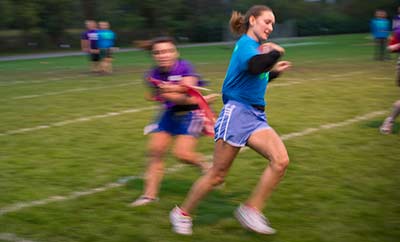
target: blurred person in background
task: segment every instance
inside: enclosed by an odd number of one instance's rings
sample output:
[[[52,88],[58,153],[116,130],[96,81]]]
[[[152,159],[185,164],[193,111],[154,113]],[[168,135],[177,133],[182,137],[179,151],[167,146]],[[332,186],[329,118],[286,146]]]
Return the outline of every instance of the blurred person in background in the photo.
[[[204,176],[198,179],[189,192],[185,200],[181,206],[176,206],[170,213],[170,221],[176,233],[188,235],[192,234],[192,219],[190,215],[200,201],[214,187],[222,183],[239,151],[242,147],[247,146],[254,150],[270,161],[249,198],[235,210],[235,215],[243,227],[261,234],[274,234],[275,232],[262,212],[266,202],[283,177],[290,161],[284,144],[277,133],[268,124],[265,112],[265,94],[268,83],[290,67],[292,63],[278,60],[285,53],[283,48],[273,43],[264,43],[272,32],[275,21],[275,16],[269,7],[262,5],[255,5],[248,10],[245,16],[235,11],[231,15],[230,26],[233,33],[241,36],[234,48],[222,89],[224,107],[221,111],[215,126],[215,142],[213,165]]]
[[[394,123],[396,119],[400,114],[400,99],[396,101],[393,104],[392,110],[389,116],[385,118],[385,119],[383,123],[380,127],[380,132],[383,134],[391,134],[393,129]]]
[[[210,163],[205,161],[205,156],[195,152],[198,139],[202,133],[204,126],[204,119],[199,109],[197,99],[187,94],[185,85],[190,86],[199,86],[201,82],[191,63],[185,60],[179,59],[179,53],[173,39],[168,37],[160,37],[151,41],[149,49],[156,64],[146,75],[146,83],[151,87],[151,93],[147,93],[147,98],[154,101],[158,101],[162,103],[163,109],[153,124],[149,125],[145,128],[145,134],[150,134],[148,149],[148,166],[145,175],[144,193],[131,204],[133,207],[145,205],[158,200],[158,195],[160,184],[164,174],[164,158],[174,138],[175,142],[173,149],[174,156],[179,160],[197,166],[204,172],[209,169]],[[215,99],[215,94],[205,96],[206,101],[210,102]]]
[[[387,19],[387,15],[385,11],[383,10],[376,10],[375,13],[375,17],[370,21],[370,25],[371,33],[374,39],[375,45],[375,50],[374,59],[377,60],[382,60],[389,59],[389,56],[387,50],[386,52],[387,40],[389,35],[391,31],[390,21]]]
[[[82,51],[87,52],[91,63],[91,71],[96,73],[100,71],[100,55],[98,47],[98,36],[97,23],[93,20],[86,20],[85,23],[87,30],[81,34],[81,45]]]
[[[113,70],[112,67],[112,60],[113,62],[112,52],[115,42],[116,35],[115,34],[111,29],[110,31],[110,26],[109,22],[104,21],[100,21],[99,23],[98,38],[98,47],[100,50],[100,58],[101,60],[100,65],[100,69],[101,73],[110,74],[111,74]]]
[[[392,111],[388,117],[386,117],[383,123],[380,127],[380,132],[383,134],[391,134],[393,129],[394,123],[396,119],[400,114],[400,99],[393,103]],[[387,48],[390,52],[395,52],[400,53],[400,28],[397,28],[393,33],[390,41]],[[400,55],[398,55],[398,58],[396,68],[396,85],[400,87]]]
[[[398,6],[397,10],[397,14],[393,17],[392,22],[392,30],[394,31],[400,28],[400,6]]]

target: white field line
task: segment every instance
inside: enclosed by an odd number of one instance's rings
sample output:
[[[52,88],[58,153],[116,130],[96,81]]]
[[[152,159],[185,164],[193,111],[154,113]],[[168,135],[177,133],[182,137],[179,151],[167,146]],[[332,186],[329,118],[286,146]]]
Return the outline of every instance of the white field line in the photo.
[[[271,82],[270,87],[281,87],[294,85],[299,84],[301,84],[301,82],[297,81],[289,81],[291,82],[276,83],[272,83]]]
[[[95,90],[112,88],[116,87],[120,87],[138,84],[141,81],[137,80],[136,81],[127,83],[117,84],[119,85],[102,86],[90,88],[80,88],[72,89],[56,92],[50,92],[39,94],[30,95],[20,96],[13,97],[12,99],[25,99],[36,98],[40,97],[58,95],[68,93],[78,92],[89,91]]]
[[[282,140],[287,140],[296,137],[298,137],[310,134],[318,131],[331,129],[341,127],[352,124],[358,122],[366,120],[379,116],[383,115],[387,113],[387,111],[376,111],[361,116],[357,116],[351,119],[336,123],[330,123],[322,125],[316,128],[309,128],[299,132],[296,132],[283,135],[281,137]]]
[[[396,78],[392,77],[370,77],[370,79],[375,80],[393,80]]]
[[[302,131],[296,132],[291,133],[280,136],[283,141],[291,139],[296,137],[300,137],[303,136],[323,130],[327,130],[335,128],[341,127],[355,123],[361,121],[370,119],[379,116],[383,115],[387,113],[387,111],[376,111],[361,116],[357,116],[354,118],[346,120],[342,122],[325,124],[315,128],[309,128]],[[242,152],[250,148],[246,147],[245,147],[240,150],[240,152]]]
[[[58,81],[68,80],[72,79],[89,77],[91,78],[104,77],[108,77],[106,76],[101,76],[94,74],[90,73],[86,74],[80,74],[68,76],[70,75],[66,74],[63,76],[50,77],[49,79],[31,80],[10,81],[8,82],[0,82],[0,86],[9,86],[19,84],[32,84],[49,82]],[[118,73],[126,74],[138,72],[135,70],[125,70],[123,71]],[[143,70],[144,74],[145,70]],[[30,77],[25,77],[28,78]]]
[[[76,119],[63,121],[45,125],[41,125],[33,127],[7,131],[0,133],[0,137],[3,136],[18,134],[30,132],[48,128],[64,126],[70,124],[83,122],[90,121],[97,119],[104,118],[121,115],[129,113],[133,113],[143,111],[154,109],[157,107],[155,106],[150,107],[135,109],[130,109],[117,112],[113,112],[104,114],[85,117],[78,118]],[[15,97],[14,99],[33,98],[48,95],[55,95],[70,92],[75,92],[80,91],[89,90],[89,88],[82,88],[76,89],[67,90],[63,92],[56,92],[38,95],[34,95],[26,96]],[[301,83],[300,82],[292,81],[294,82],[271,84],[271,87],[277,87],[288,86]],[[131,85],[135,83],[127,83],[125,84],[111,86],[114,87],[116,86]],[[109,88],[105,86],[103,87],[99,87],[96,89],[105,88]],[[208,91],[213,91],[208,89],[204,89]],[[91,90],[96,88],[92,88]]]
[[[10,233],[0,233],[0,240],[14,242],[34,242],[34,241],[22,238],[19,237],[14,234]]]
[[[9,135],[25,133],[33,131],[55,127],[65,126],[65,125],[83,122],[91,121],[97,119],[106,118],[110,117],[117,116],[129,113],[134,113],[149,110],[155,109],[159,106],[149,106],[151,107],[147,107],[135,109],[129,109],[117,112],[112,112],[104,114],[91,116],[83,117],[75,119],[58,122],[45,125],[42,125],[29,128],[25,128],[16,130],[12,130],[4,132],[5,133],[0,133],[0,137]]]
[[[22,209],[32,207],[44,205],[54,202],[64,201],[74,199],[79,197],[86,196],[90,195],[109,190],[115,188],[123,186],[129,181],[143,179],[143,176],[130,176],[128,177],[124,177],[118,180],[117,182],[109,183],[103,186],[84,191],[73,192],[68,195],[64,196],[52,196],[48,198],[42,200],[38,200],[29,202],[22,202],[0,209],[0,216],[12,212],[18,211]],[[187,165],[180,163],[176,165],[166,169],[166,174],[171,174],[180,170]]]
[[[93,76],[93,74],[81,74],[74,76],[60,77],[56,77],[49,79],[42,80],[26,81],[15,81],[4,83],[0,82],[0,86],[4,86],[16,84],[31,83],[41,83],[49,81],[59,81],[61,80],[74,78],[81,77]],[[280,45],[283,47],[292,47],[303,46],[318,45],[329,44],[326,42],[300,42],[298,43],[284,43]],[[212,43],[208,44],[202,44],[202,46],[212,45],[221,44],[219,43]],[[233,44],[233,42],[229,42],[229,44]],[[192,45],[187,45],[188,48]],[[128,73],[133,71],[126,71]],[[181,46],[181,48],[183,47],[184,48],[186,46]],[[203,64],[209,64],[207,63],[200,63]],[[78,54],[82,56],[82,53]],[[192,46],[196,46],[195,44]],[[25,70],[26,72],[26,69],[22,69]],[[67,55],[69,54],[64,54]]]
[[[141,80],[135,80],[134,82],[124,83],[116,85],[104,86],[95,87],[91,88],[80,88],[72,89],[56,92],[48,92],[46,93],[29,95],[12,97],[11,99],[17,100],[21,99],[25,99],[38,98],[46,96],[51,96],[60,95],[68,93],[80,92],[96,90],[102,89],[106,89],[110,88],[127,86],[134,85],[141,83]],[[290,86],[296,84],[300,84],[300,82],[294,81],[295,82],[280,83],[276,83],[270,84],[272,88],[273,87],[277,87]],[[207,88],[194,86],[192,87],[198,90],[210,92],[214,90]]]
[[[59,81],[63,80],[79,78],[88,77],[94,77],[93,75],[85,74],[79,74],[77,75],[68,76],[62,77],[52,77],[48,79],[35,80],[31,80],[27,81],[28,80],[22,81],[24,80],[19,81],[1,82],[0,81],[0,86],[7,86],[19,84],[32,84],[50,82],[55,81]]]
[[[338,78],[351,76],[354,75],[364,74],[366,72],[364,71],[352,71],[354,72],[349,72],[338,74],[331,74],[327,76],[329,77]]]
[[[63,201],[74,199],[79,197],[91,195],[96,193],[105,191],[109,190],[113,188],[120,187],[129,181],[133,180],[142,179],[142,176],[134,176],[122,178],[117,182],[107,184],[104,186],[92,189],[86,191],[72,192],[71,194],[64,196],[53,196],[42,200],[38,200],[29,202],[22,202],[11,205],[0,209],[0,216],[4,215],[11,212],[15,212],[20,210],[26,208],[44,205],[54,202]],[[318,131],[327,130],[344,126],[352,124],[361,121],[380,116],[386,113],[386,111],[376,111],[361,116],[357,116],[353,118],[341,122],[335,123],[330,123],[322,125],[316,128],[309,128],[302,131],[286,134],[281,136],[281,140],[287,140],[298,137],[304,136]],[[178,164],[166,170],[166,173],[169,174],[176,172],[182,169],[186,165],[182,164]],[[248,149],[247,148],[243,148],[241,151],[242,152]]]

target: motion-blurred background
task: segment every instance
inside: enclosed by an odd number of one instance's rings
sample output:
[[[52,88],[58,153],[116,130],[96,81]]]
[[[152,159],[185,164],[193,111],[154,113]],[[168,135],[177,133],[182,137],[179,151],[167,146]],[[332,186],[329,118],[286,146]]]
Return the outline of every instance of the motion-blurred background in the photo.
[[[174,36],[179,42],[209,42],[222,41],[231,39],[227,25],[232,9],[245,12],[250,5],[257,4],[266,4],[273,9],[277,17],[277,24],[273,36],[279,37],[319,35],[369,32],[368,20],[373,16],[375,9],[379,8],[387,11],[389,17],[395,16],[399,1],[395,0],[273,0],[266,1],[244,0],[113,0],[0,0],[0,51],[12,51],[69,48],[79,49],[80,34],[84,28],[84,21],[88,19],[109,21],[113,31],[117,33],[117,46],[132,46],[132,41],[146,39],[162,34],[168,34]]]

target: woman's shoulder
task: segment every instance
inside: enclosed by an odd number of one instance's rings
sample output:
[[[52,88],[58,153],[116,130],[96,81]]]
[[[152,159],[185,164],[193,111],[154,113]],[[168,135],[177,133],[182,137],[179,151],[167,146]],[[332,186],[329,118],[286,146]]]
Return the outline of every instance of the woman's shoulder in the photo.
[[[177,62],[176,68],[179,70],[184,71],[188,70],[192,70],[194,69],[194,65],[189,61],[184,59],[178,59]]]
[[[189,60],[183,59],[178,59],[177,61],[178,65],[187,66],[193,66],[193,65]]]

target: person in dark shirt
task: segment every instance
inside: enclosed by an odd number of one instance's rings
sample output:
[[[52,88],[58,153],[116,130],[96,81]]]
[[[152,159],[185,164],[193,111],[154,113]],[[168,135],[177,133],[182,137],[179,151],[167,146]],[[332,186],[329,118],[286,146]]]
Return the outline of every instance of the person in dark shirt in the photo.
[[[86,52],[88,55],[91,62],[91,71],[94,72],[99,72],[100,70],[100,54],[97,42],[98,42],[98,38],[97,23],[93,20],[88,20],[85,22],[87,30],[81,34],[81,45],[82,51]]]

